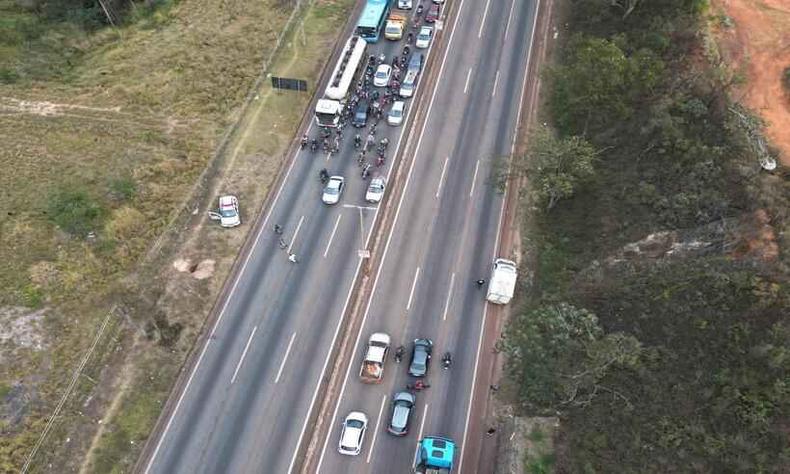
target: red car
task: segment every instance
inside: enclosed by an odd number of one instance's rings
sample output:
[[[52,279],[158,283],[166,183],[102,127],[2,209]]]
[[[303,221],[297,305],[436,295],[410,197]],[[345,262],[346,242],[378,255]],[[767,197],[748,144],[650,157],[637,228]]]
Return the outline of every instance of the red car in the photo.
[[[430,6],[428,11],[425,17],[425,23],[433,23],[439,18],[440,12],[440,4],[432,3]]]

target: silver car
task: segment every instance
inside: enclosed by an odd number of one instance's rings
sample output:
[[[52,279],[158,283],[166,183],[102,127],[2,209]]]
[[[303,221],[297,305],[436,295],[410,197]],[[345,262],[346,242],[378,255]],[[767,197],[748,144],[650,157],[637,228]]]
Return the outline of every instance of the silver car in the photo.
[[[397,392],[393,398],[393,408],[391,418],[387,428],[388,432],[396,436],[405,436],[408,432],[410,418],[415,405],[416,399],[413,393],[405,392]]]
[[[341,176],[331,176],[328,181],[324,189],[322,199],[323,202],[330,205],[338,203],[342,193],[344,185],[344,178]]]

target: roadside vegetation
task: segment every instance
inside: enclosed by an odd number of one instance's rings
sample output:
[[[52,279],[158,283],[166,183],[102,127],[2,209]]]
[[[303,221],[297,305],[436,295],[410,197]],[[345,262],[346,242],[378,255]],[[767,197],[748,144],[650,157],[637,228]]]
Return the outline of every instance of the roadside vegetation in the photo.
[[[728,75],[707,60],[712,47],[707,31],[708,5],[702,0],[662,0],[658,2],[608,2],[577,0],[571,1],[555,63],[544,73],[544,125],[531,132],[529,152],[515,163],[514,171],[529,178],[529,196],[523,200],[524,273],[534,272],[534,278],[523,278],[519,300],[500,344],[507,356],[507,394],[522,416],[557,416],[561,422],[554,442],[556,472],[783,472],[790,463],[787,435],[790,422],[790,288],[787,231],[790,224],[790,187],[785,169],[772,174],[761,170],[748,131],[741,123],[744,110],[730,100]]]
[[[0,161],[7,172],[0,174],[0,258],[4,263],[0,287],[0,472],[19,471],[110,310],[116,310],[32,465],[34,471],[52,463],[65,471],[116,472],[129,471],[238,251],[248,225],[231,234],[212,228],[187,228],[179,213],[215,188],[197,184],[209,172],[206,179],[231,179],[230,188],[242,198],[244,218],[250,221],[274,177],[308,99],[261,89],[248,126],[267,132],[245,133],[229,152],[236,174],[229,174],[212,158],[224,133],[239,118],[240,110],[296,3],[282,0],[257,2],[197,1],[109,2],[110,18],[97,2],[45,2],[0,0],[0,133],[4,138]],[[273,61],[277,71],[311,80],[317,76],[351,1],[326,0],[309,9],[304,31],[285,38],[286,53]],[[196,261],[178,282],[171,273],[175,250],[186,241],[192,242],[191,255],[213,260],[199,281]],[[173,285],[182,293],[170,295]]]

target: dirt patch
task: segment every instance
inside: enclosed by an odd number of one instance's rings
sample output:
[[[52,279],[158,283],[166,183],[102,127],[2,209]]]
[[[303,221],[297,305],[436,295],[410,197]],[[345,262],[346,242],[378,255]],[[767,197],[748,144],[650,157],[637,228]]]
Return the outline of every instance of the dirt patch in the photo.
[[[0,362],[5,362],[8,354],[6,350],[7,347],[31,349],[39,352],[45,348],[45,340],[41,325],[47,309],[31,310],[24,307],[8,307],[0,309],[0,353]]]
[[[768,138],[780,151],[780,162],[790,167],[790,99],[782,84],[783,71],[790,66],[790,0],[714,0],[713,4],[724,12],[717,34],[724,59],[736,69],[745,72],[746,80],[733,95],[762,117],[767,124],[765,132]]]

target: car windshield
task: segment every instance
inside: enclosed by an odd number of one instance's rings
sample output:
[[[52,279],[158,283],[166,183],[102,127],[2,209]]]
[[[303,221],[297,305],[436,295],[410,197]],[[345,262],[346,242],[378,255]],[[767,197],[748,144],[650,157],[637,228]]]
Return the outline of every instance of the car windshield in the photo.
[[[350,428],[355,428],[360,429],[363,427],[363,423],[361,421],[357,420],[348,420],[347,423],[347,427]]]
[[[380,70],[376,72],[376,77],[379,78],[385,78],[387,75],[387,71],[385,70]]]
[[[382,192],[383,190],[383,185],[382,185],[378,183],[372,183],[370,186],[369,190],[372,192]]]
[[[220,215],[225,218],[231,218],[236,216],[236,212],[235,209],[231,208],[223,208],[225,209],[220,209]]]
[[[402,111],[398,109],[393,108],[390,112],[390,115],[393,117],[399,117],[402,115]]]
[[[327,186],[329,187],[325,188],[325,193],[330,195],[334,195],[338,194],[339,190],[339,188],[335,186]]]

